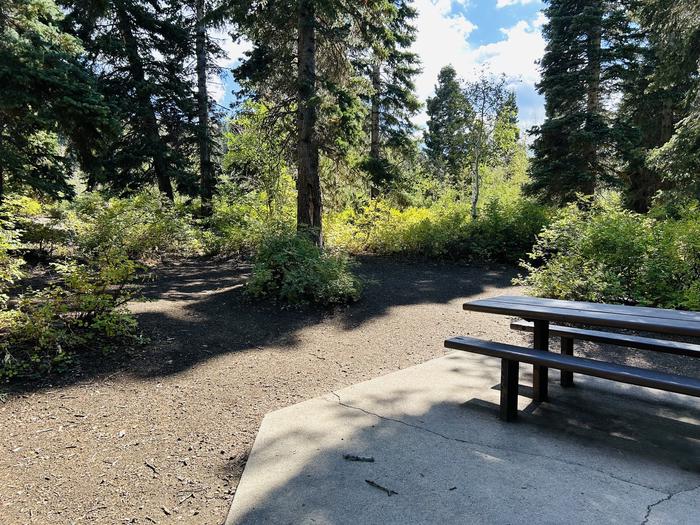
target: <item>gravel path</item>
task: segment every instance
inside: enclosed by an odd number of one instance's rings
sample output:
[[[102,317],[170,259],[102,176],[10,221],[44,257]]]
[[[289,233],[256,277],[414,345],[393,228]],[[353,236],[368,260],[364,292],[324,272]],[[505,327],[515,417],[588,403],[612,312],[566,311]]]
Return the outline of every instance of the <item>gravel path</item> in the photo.
[[[523,291],[509,284],[516,271],[505,267],[479,268],[451,264],[413,263],[382,259],[366,259],[357,270],[368,282],[362,301],[332,314],[311,310],[282,309],[249,302],[241,290],[248,270],[231,262],[188,261],[166,265],[146,291],[147,300],[131,305],[152,342],[131,357],[106,357],[96,369],[87,369],[62,384],[6,396],[0,407],[0,524],[126,523],[173,523],[220,524],[225,516],[262,417],[273,410],[443,355],[442,341],[448,336],[463,334],[517,343],[526,342],[529,336],[510,332],[506,317],[462,312],[461,304],[465,299]]]
[[[9,396],[0,406],[0,518],[1,524],[126,523],[178,523],[217,524],[223,521],[260,422],[267,412],[442,355],[444,337],[459,333],[488,336],[506,331],[507,320],[484,317],[483,323],[468,325],[459,304],[466,298],[514,291],[509,284],[515,270],[505,268],[487,269],[445,264],[407,263],[370,258],[357,269],[369,281],[362,301],[332,314],[311,310],[284,309],[252,303],[244,297],[242,287],[248,269],[229,262],[189,261],[168,265],[145,291],[149,300],[131,305],[152,342],[130,359],[109,358],[95,372],[85,371],[71,383]]]

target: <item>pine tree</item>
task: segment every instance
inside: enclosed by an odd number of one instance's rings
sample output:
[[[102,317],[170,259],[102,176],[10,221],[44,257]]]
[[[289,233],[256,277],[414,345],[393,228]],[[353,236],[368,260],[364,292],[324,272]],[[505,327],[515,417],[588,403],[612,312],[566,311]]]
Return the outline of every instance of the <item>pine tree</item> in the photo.
[[[67,28],[84,42],[102,91],[115,109],[116,116],[121,122],[123,132],[111,145],[110,155],[103,160],[109,172],[115,174],[106,178],[90,180],[90,187],[102,182],[119,191],[138,189],[144,184],[155,181],[163,195],[173,199],[173,179],[185,191],[192,193],[196,177],[191,160],[196,154],[197,132],[195,123],[197,107],[192,90],[193,73],[186,66],[191,55],[187,5],[173,0],[149,2],[138,0],[113,0],[97,3],[86,0],[65,5],[68,11]]]
[[[544,94],[546,118],[542,125],[533,129],[535,140],[533,145],[534,157],[531,164],[531,183],[528,190],[547,201],[564,202],[574,199],[577,193],[591,195],[601,182],[609,181],[611,176],[610,163],[605,152],[610,143],[610,132],[601,99],[605,89],[606,69],[608,58],[604,52],[606,3],[601,0],[551,0],[545,11],[548,21],[542,30],[547,44],[540,66],[542,77],[537,87],[540,94]]]
[[[641,23],[650,29],[650,38],[657,57],[656,66],[651,76],[651,88],[668,93],[674,102],[672,108],[663,117],[672,123],[673,132],[665,143],[650,151],[647,160],[647,166],[662,173],[662,187],[668,194],[667,199],[690,198],[700,199],[700,6],[695,0],[679,0],[672,2],[657,0],[642,1]]]
[[[207,75],[209,74],[207,46],[208,41],[207,34],[206,12],[207,8],[205,0],[195,0],[195,42],[197,85],[198,138],[199,151],[200,187],[202,206],[202,215],[209,216],[212,212],[213,180],[213,172],[211,160],[211,144],[209,124],[210,102],[207,87]]]
[[[104,141],[114,130],[108,107],[96,88],[95,80],[81,64],[82,49],[78,40],[61,31],[60,24],[62,13],[53,2],[46,0],[1,0],[0,5],[0,84],[2,88],[0,105],[0,200],[7,190],[19,190],[28,187],[53,196],[71,196],[73,189],[69,182],[74,166],[73,158],[77,159],[84,172],[94,175],[102,169],[97,157],[106,147]]]
[[[359,3],[336,0],[263,0],[238,4],[233,10],[241,30],[253,43],[253,49],[234,72],[246,95],[265,102],[270,108],[271,118],[288,118],[293,111],[296,115],[297,213],[297,227],[317,244],[322,245],[322,209],[319,164],[321,151],[330,156],[342,154],[359,137],[365,115],[359,97],[352,59],[362,45],[367,46],[363,41],[374,14],[386,11],[386,0],[371,0]]]
[[[404,0],[392,0],[390,10],[383,19],[376,21],[378,35],[367,60],[358,61],[358,67],[371,81],[369,134],[370,138],[369,158],[364,167],[372,177],[372,189],[375,194],[397,177],[398,168],[389,160],[387,152],[399,157],[409,156],[413,151],[413,135],[416,128],[411,119],[420,108],[420,103],[415,94],[414,78],[420,72],[418,55],[409,50],[416,38],[416,30],[412,23],[417,14],[416,10]]]
[[[639,24],[639,13],[632,9],[618,10],[620,17],[627,20],[620,27],[626,26],[614,44],[618,50],[626,49],[625,57],[618,72],[618,76],[622,95],[614,122],[614,133],[617,151],[621,162],[620,176],[624,189],[626,203],[631,209],[642,213],[649,210],[654,196],[661,187],[661,173],[648,165],[647,158],[650,150],[663,144],[672,136],[674,107],[682,96],[677,90],[657,89],[652,82],[652,76],[658,65],[656,45],[650,38],[652,36],[648,28]]]
[[[468,161],[468,148],[469,134],[474,117],[474,113],[457,77],[455,69],[451,66],[444,66],[439,73],[434,96],[428,99],[426,105],[428,118],[427,125],[427,130],[424,135],[426,154],[436,173],[442,180],[454,184],[460,181],[464,169]]]

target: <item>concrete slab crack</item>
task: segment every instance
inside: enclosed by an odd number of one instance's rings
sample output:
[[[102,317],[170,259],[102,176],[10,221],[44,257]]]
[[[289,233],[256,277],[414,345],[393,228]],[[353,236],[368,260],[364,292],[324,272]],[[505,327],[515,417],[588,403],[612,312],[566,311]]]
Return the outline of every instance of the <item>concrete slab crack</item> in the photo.
[[[653,509],[657,506],[672,499],[674,497],[680,494],[700,489],[700,485],[697,486],[669,493],[664,497],[653,503],[647,506],[647,510],[641,525],[647,525],[651,515]]]
[[[339,405],[349,409],[356,410],[383,420],[389,421],[403,425],[437,436],[443,439],[474,446],[504,452],[545,459],[568,465],[582,468],[599,473],[618,481],[631,485],[647,489],[659,493],[667,495],[666,492],[658,488],[619,477],[610,472],[581,463],[564,459],[559,457],[552,456],[506,447],[502,447],[482,442],[467,440],[446,435],[436,431],[398,419],[385,416],[343,402],[339,394],[335,392],[330,393],[336,397]],[[693,490],[695,489],[687,489],[677,493]]]

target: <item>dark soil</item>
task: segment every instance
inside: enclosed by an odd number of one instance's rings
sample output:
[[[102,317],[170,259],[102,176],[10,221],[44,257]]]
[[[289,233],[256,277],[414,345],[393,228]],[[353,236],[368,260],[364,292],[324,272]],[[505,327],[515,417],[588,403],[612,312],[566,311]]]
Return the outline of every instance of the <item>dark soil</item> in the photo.
[[[459,334],[524,344],[530,336],[509,331],[507,317],[462,312],[462,301],[490,295],[523,293],[509,283],[517,271],[507,267],[477,267],[373,258],[362,261],[358,270],[368,283],[359,303],[330,313],[310,308],[294,309],[249,301],[242,289],[249,268],[238,263],[198,260],[167,264],[144,292],[148,300],[131,304],[150,343],[127,352],[83,363],[76,373],[41,388],[26,385],[0,402],[0,520],[1,524],[126,523],[178,523],[217,524],[223,521],[262,417],[270,411],[443,355],[443,339]],[[698,366],[689,371],[685,361],[662,357],[658,363],[699,375]],[[612,352],[617,360],[645,363],[637,354]],[[593,346],[585,351],[598,354]]]

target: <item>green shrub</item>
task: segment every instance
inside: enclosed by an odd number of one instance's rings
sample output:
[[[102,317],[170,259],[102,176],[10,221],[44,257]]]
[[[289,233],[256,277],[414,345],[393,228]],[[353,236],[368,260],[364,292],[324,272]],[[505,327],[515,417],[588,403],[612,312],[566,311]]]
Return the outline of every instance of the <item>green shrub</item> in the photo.
[[[125,304],[132,296],[125,286],[132,280],[136,269],[134,261],[118,256],[108,256],[89,266],[72,262],[55,265],[58,278],[50,285],[39,291],[29,291],[17,298],[9,309],[0,312],[0,380],[16,377],[34,377],[61,370],[78,351],[99,346],[105,350],[116,340],[133,336],[136,329],[136,321],[126,309]]]
[[[22,268],[24,261],[21,257],[17,256],[15,252],[19,245],[18,237],[18,233],[14,228],[13,223],[7,219],[0,219],[0,308],[4,308],[7,302],[8,298],[7,292],[12,285],[23,276]]]
[[[206,221],[206,228],[201,233],[202,244],[206,253],[229,255],[254,252],[265,238],[277,232],[294,230],[296,215],[295,202],[289,187],[291,179],[284,192],[280,191],[274,200],[270,200],[265,192],[252,192],[240,194],[234,184],[227,180],[219,184],[218,192],[214,200],[212,217]]]
[[[330,216],[327,222],[326,235],[328,243],[353,253],[397,254],[464,259],[471,261],[492,261],[515,262],[522,257],[531,249],[537,234],[547,222],[548,210],[528,200],[519,198],[506,202],[493,198],[484,204],[476,220],[471,220],[469,203],[446,196],[430,206],[399,209],[382,200],[375,200],[357,212],[349,210]]]
[[[541,233],[528,261],[521,263],[528,275],[519,279],[520,283],[530,286],[534,295],[565,299],[637,304],[674,308],[700,309],[700,214],[696,208],[688,208],[679,219],[660,219],[635,213],[624,209],[618,196],[610,193],[590,202],[572,204],[561,210],[552,224]]]
[[[2,214],[11,219],[14,228],[18,233],[22,248],[26,250],[37,250],[50,256],[59,249],[65,246],[68,240],[68,231],[62,226],[62,216],[55,214],[57,207],[50,205],[46,205],[28,196],[10,195],[3,201]]]
[[[157,190],[151,189],[127,198],[113,198],[106,200],[98,193],[87,193],[78,198],[68,209],[66,220],[71,224],[75,244],[80,254],[88,258],[107,252],[120,252],[133,259],[139,260],[156,259],[164,255],[175,254],[187,255],[196,253],[200,247],[191,217],[182,206],[175,205],[160,195]]]
[[[206,253],[227,255],[240,254],[251,254],[260,246],[264,239],[276,233],[294,230],[296,215],[296,202],[294,184],[290,176],[285,174],[278,177],[274,195],[264,190],[242,192],[238,183],[226,178],[222,179],[217,186],[217,194],[214,199],[212,216],[205,221],[201,236],[203,246]]]
[[[254,259],[253,271],[247,285],[247,292],[254,297],[271,297],[291,304],[310,303],[325,305],[341,304],[359,299],[361,292],[361,282],[351,273],[349,259],[342,254],[321,250],[306,238],[292,233],[286,232],[271,236],[263,241]]]

